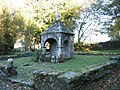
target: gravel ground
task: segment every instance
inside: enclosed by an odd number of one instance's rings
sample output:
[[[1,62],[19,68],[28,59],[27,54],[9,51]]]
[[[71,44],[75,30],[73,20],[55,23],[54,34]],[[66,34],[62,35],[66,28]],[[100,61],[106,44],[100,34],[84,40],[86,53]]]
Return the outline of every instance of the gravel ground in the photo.
[[[114,74],[104,78],[97,81],[93,82],[90,84],[86,86],[84,86],[79,90],[120,90],[120,70],[114,73]],[[18,85],[14,83],[2,81],[0,81],[0,90],[36,90],[34,89],[29,87],[21,86]],[[87,87],[89,88],[86,88]]]

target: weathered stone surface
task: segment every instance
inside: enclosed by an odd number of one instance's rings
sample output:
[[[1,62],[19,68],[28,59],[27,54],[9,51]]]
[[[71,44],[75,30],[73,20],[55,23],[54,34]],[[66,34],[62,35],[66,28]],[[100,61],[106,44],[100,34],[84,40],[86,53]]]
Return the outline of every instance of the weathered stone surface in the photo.
[[[120,55],[119,53],[108,53],[102,52],[104,53],[100,53],[96,52],[98,53],[94,52],[76,52],[73,54],[80,55],[112,55],[110,56],[116,55]]]
[[[17,71],[16,71],[15,67],[12,67],[6,66],[4,70],[5,74],[8,76],[13,76],[17,75]]]
[[[7,66],[9,67],[13,67],[14,58],[13,60],[13,58],[9,58],[7,61]]]
[[[12,76],[17,75],[17,73],[16,69],[13,65],[14,59],[10,58],[7,60],[7,64],[5,68],[4,69],[4,73],[8,76]]]
[[[47,60],[44,59],[48,56],[46,54],[47,50],[46,49],[47,45],[46,47],[46,42],[50,44],[50,48],[49,46],[50,49],[49,51],[50,53],[50,57],[49,55],[50,59],[51,59],[53,55],[56,59],[55,63],[56,62],[64,62],[64,59],[67,58],[72,58],[74,55],[74,36],[73,32],[72,32],[67,28],[65,27],[63,23],[59,20],[57,21],[55,21],[45,32],[41,33],[41,41],[40,39],[41,43],[41,49],[42,59],[40,60],[44,61],[48,61]],[[50,60],[49,60],[50,63],[52,61]]]
[[[41,70],[39,71],[35,71],[33,74],[35,86],[36,89],[41,90],[62,90],[60,89],[56,89],[60,87],[57,87],[62,83],[59,83],[58,79],[57,81],[57,76],[62,73],[64,72],[54,72],[47,70]]]
[[[8,80],[8,79],[5,73],[2,73],[4,72],[0,70],[0,80]]]
[[[77,79],[79,79],[77,78],[81,76],[81,73],[75,72],[67,72],[65,73],[64,73],[58,76],[59,79],[64,80],[62,81],[68,84]]]
[[[107,75],[111,74],[117,70],[119,70],[120,68],[120,63],[118,62],[112,62],[110,63],[109,63],[105,65],[95,68],[91,68],[90,67],[89,72],[82,73],[80,72],[55,72],[47,70],[41,70],[36,71],[33,73],[34,81],[35,88],[38,90],[80,90],[82,86],[85,86],[85,84],[90,84],[88,83],[93,82],[98,79],[105,77]]]
[[[4,71],[5,66],[1,65],[0,66],[0,70],[3,71]]]
[[[34,87],[25,86],[18,83],[12,83],[14,82],[0,80],[0,90],[37,90],[35,89],[34,88]]]
[[[109,59],[111,60],[115,60],[120,61],[120,56],[114,56]]]

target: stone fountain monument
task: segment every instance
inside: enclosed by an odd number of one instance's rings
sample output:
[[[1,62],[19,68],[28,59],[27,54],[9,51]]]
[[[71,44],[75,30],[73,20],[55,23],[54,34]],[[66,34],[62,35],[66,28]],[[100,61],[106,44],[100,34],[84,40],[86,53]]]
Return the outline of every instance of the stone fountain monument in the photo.
[[[57,10],[56,12],[56,18],[54,23],[50,26],[49,27],[47,30],[42,33],[41,32],[40,38],[41,36],[40,40],[41,38],[40,42],[41,40],[41,61],[47,62],[45,61],[56,62],[62,62],[66,59],[68,58],[72,58],[74,55],[74,36],[73,32],[72,32],[66,27],[65,26],[60,20],[59,14]]]

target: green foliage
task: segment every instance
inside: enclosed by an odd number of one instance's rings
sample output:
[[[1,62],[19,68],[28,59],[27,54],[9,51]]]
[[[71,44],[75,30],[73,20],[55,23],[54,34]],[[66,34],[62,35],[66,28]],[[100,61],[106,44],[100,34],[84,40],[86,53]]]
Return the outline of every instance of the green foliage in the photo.
[[[106,14],[110,16],[112,16],[113,19],[116,19],[119,15],[120,17],[120,4],[119,0],[112,0],[109,2],[110,1],[106,2],[106,5],[105,3],[103,8],[102,6],[102,10],[104,11],[104,14]],[[104,0],[104,1],[105,1],[106,0]]]
[[[8,6],[5,5],[2,9],[0,7],[1,11],[0,16],[1,17],[0,24],[0,51],[1,51],[0,54],[6,54],[10,52],[14,47],[14,45],[17,39],[20,39],[20,42],[23,43],[21,44],[25,46],[25,51],[28,51],[30,48],[30,50],[34,50],[35,48],[35,44],[38,44],[39,42],[39,33],[40,35],[39,29],[36,25],[32,20],[28,20],[24,18],[20,11],[18,11],[12,10],[15,11],[11,13],[11,10],[9,10]]]
[[[0,54],[5,54],[9,52],[14,48],[14,44],[16,39],[15,36],[16,36],[15,32],[12,27],[12,17],[8,9],[8,7],[7,9],[6,7],[2,9],[2,14],[0,14],[1,19],[0,22],[1,25],[0,26],[1,35],[0,36],[0,49],[1,53]]]
[[[95,50],[90,52],[101,53],[118,53],[119,55],[120,51],[120,50]]]
[[[32,50],[36,49],[35,48],[35,44],[38,44],[40,39],[39,34],[40,36],[40,33],[47,29],[55,20],[55,8],[56,2],[58,5],[61,21],[64,22],[67,27],[71,30],[73,30],[76,26],[76,19],[79,19],[80,11],[83,4],[79,4],[79,0],[58,0],[58,4],[55,0],[43,0],[45,1],[37,0],[25,0],[27,9],[25,9],[17,11],[15,9],[11,10],[8,9],[6,12],[9,14],[7,14],[1,15],[4,14],[0,12],[0,18],[1,16],[0,25],[0,33],[1,31],[0,36],[0,49],[3,49],[1,50],[7,52],[11,51],[16,40],[16,39],[20,39],[22,38],[21,42],[24,46],[25,47],[25,51]],[[5,37],[4,37],[4,32],[6,32],[6,34]],[[92,2],[94,0],[91,0],[88,2]],[[9,39],[4,39],[7,38],[9,37]],[[10,7],[8,6],[6,5],[6,7]],[[10,46],[10,48],[7,47]],[[3,2],[2,4],[4,5]],[[2,47],[4,46],[5,48]],[[24,18],[23,16],[24,14]],[[2,5],[1,6],[2,8]],[[28,9],[29,8],[31,9]],[[8,15],[8,18],[7,16]],[[6,50],[3,50],[4,49]]]
[[[75,51],[78,51],[83,50],[82,45],[82,43],[80,42],[76,43],[75,42],[74,47]]]
[[[39,28],[37,27],[35,23],[29,20],[28,24],[24,27],[26,27],[23,32],[19,32],[22,33],[23,37],[24,35],[24,40],[23,44],[25,47],[25,51],[32,51],[35,50],[35,44],[39,44],[39,40],[40,38],[39,37],[40,33],[38,33]],[[29,49],[30,49],[31,50],[29,50]]]
[[[14,45],[17,39],[21,37],[22,37],[23,33],[24,30],[26,26],[22,15],[21,15],[19,11],[17,12],[11,13],[11,12],[8,7],[9,6],[4,6],[1,10],[2,12],[0,14],[1,19],[0,22],[0,33],[1,31],[0,36],[0,52],[1,50],[0,54],[6,54],[10,52],[14,47]]]
[[[120,41],[120,18],[117,18],[114,24],[115,25],[110,25],[108,28],[108,33],[110,37],[111,37],[113,41]]]
[[[91,45],[91,49],[94,50],[117,50],[118,49],[119,51],[120,47],[119,48],[120,44],[120,41],[106,41],[108,42],[103,42],[92,44]]]
[[[111,1],[107,0],[98,0],[98,2],[103,2],[101,4],[101,8],[99,12],[100,12],[100,14],[108,16],[106,17],[111,17],[109,18],[104,22],[104,26],[106,26],[107,34],[108,32],[109,38],[110,36],[112,40],[115,41],[117,40],[118,42],[120,39],[120,1],[118,0],[109,0]],[[104,31],[105,33],[105,30]]]
[[[39,59],[41,52],[41,50],[35,50],[33,57],[32,56],[32,61],[37,62],[38,62],[40,58]]]
[[[97,43],[95,44],[94,44],[90,47],[92,47],[92,50],[97,50],[106,49],[102,47],[104,46],[98,43]]]
[[[80,9],[81,5],[79,5],[79,3],[74,4],[72,3],[76,1],[70,0],[64,0],[60,1],[50,0],[39,1],[41,0],[35,2],[34,0],[30,1],[32,0],[29,0],[26,2],[29,8],[31,5],[31,3],[35,3],[34,5],[32,4],[33,8],[32,6],[32,10],[33,10],[35,15],[34,16],[33,18],[38,25],[39,25],[40,31],[43,31],[47,29],[49,25],[55,21],[55,9],[56,11],[55,6],[57,1],[58,3],[59,10],[61,21],[65,23],[67,27],[71,30],[74,28],[75,28],[76,25],[75,20],[79,18]]]
[[[79,43],[75,43],[74,46],[74,50],[77,51],[90,51],[91,45],[87,44],[84,44],[84,46],[82,42],[77,42]]]

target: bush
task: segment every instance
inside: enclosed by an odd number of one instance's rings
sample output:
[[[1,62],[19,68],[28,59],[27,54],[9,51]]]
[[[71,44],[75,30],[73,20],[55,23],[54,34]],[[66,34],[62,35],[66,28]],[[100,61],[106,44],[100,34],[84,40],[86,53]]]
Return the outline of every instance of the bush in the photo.
[[[108,41],[106,42],[102,42],[94,44],[91,44],[91,49],[94,50],[116,50],[120,49],[120,41]]]
[[[41,55],[41,50],[35,50],[34,54],[32,58],[32,59],[34,62],[38,62],[39,61],[40,53]]]
[[[79,43],[75,43],[74,46],[75,51],[78,51],[83,50],[82,43],[80,41]]]
[[[75,42],[74,47],[75,51],[90,51],[91,45],[87,44],[84,44],[84,45],[80,42],[76,43]]]

